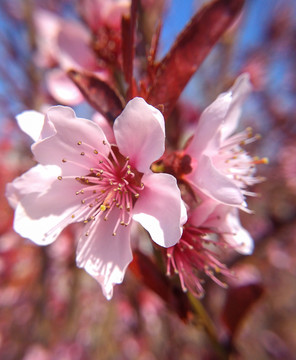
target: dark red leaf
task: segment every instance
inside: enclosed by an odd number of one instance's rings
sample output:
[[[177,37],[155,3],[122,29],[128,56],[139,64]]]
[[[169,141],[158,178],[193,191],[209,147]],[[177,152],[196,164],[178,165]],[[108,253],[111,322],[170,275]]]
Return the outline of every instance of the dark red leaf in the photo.
[[[197,70],[207,55],[215,44],[231,24],[243,7],[244,0],[216,0],[205,6],[196,14],[193,17],[190,22],[180,34],[169,52],[160,63],[156,72],[155,78],[149,91],[147,101],[154,106],[164,104],[164,115],[166,119],[171,112],[184,88],[192,76]]]
[[[139,280],[143,283],[162,298],[172,310],[176,312],[181,319],[187,320],[190,312],[190,307],[189,302],[186,295],[178,288],[174,288],[171,284],[167,277],[163,275],[149,257],[148,257],[139,251],[134,251],[133,253],[134,257],[132,262],[129,266],[129,268]]]
[[[242,285],[243,286],[230,287],[227,293],[227,297],[225,305],[222,314],[222,319],[227,328],[229,332],[230,337],[233,338],[236,332],[239,327],[253,304],[260,298],[263,293],[263,288],[261,284],[257,283],[250,283],[252,284]]]
[[[124,102],[116,91],[110,87],[107,83],[98,78],[95,74],[83,71],[73,70],[68,71],[68,75],[77,86],[80,90],[85,98],[89,103],[93,107],[102,114],[111,122],[122,112],[124,106]]]

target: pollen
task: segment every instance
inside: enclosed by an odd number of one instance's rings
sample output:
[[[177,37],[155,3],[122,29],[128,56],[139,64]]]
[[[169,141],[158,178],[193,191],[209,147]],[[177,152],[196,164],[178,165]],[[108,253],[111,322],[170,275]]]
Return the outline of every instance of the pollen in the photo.
[[[100,209],[102,212],[106,211],[107,208],[103,203],[100,207]]]
[[[81,145],[82,143],[82,141],[78,141],[77,144],[77,145]]]

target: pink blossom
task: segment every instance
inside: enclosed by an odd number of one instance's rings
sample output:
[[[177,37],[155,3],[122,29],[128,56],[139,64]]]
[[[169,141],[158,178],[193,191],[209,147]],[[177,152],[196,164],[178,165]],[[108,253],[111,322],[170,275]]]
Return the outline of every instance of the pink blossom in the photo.
[[[238,125],[239,118],[241,114],[243,101],[251,89],[248,74],[242,74],[236,81],[232,88],[228,91],[220,95],[209,107],[204,110],[196,127],[194,135],[188,147],[185,151],[191,158],[192,172],[186,176],[186,180],[196,189],[219,203],[238,207],[246,209],[245,195],[253,195],[246,190],[247,186],[252,185],[261,181],[261,179],[254,176],[256,170],[255,165],[259,162],[265,162],[266,159],[259,160],[251,157],[241,146],[257,140],[257,136],[253,136],[251,129],[247,129],[238,133],[233,135]]]
[[[131,0],[82,0],[81,5],[81,10],[87,22],[92,30],[96,32],[99,28],[103,26],[107,26],[116,30],[120,30],[121,26],[121,22],[122,16],[126,15],[130,12]]]
[[[21,128],[35,140],[32,151],[38,164],[13,182],[7,185],[7,196],[11,205],[15,208],[14,229],[22,236],[31,240],[40,245],[51,244],[67,225],[74,222],[84,222],[83,233],[78,241],[77,256],[77,266],[82,267],[101,284],[104,294],[109,300],[112,296],[113,285],[122,282],[125,271],[132,258],[130,235],[132,220],[139,222],[150,234],[152,239],[160,246],[167,247],[173,246],[181,238],[182,226],[186,220],[185,210],[175,178],[168,174],[153,173],[150,169],[151,163],[158,159],[164,152],[165,139],[164,120],[160,112],[140,98],[133,98],[117,118],[113,127],[116,143],[109,143],[102,129],[92,121],[76,117],[72,109],[60,106],[50,108],[44,117],[34,112],[25,112],[18,117]],[[40,134],[29,126],[32,114],[35,123],[39,121]]]
[[[75,105],[83,101],[83,97],[77,87],[69,78],[66,73],[69,69],[85,70],[95,72],[100,78],[105,79],[108,77],[107,72],[98,68],[96,57],[91,47],[91,34],[85,26],[76,21],[63,19],[51,12],[45,10],[37,9],[34,17],[37,33],[37,43],[38,51],[35,59],[38,65],[46,68],[50,68],[45,75],[46,84],[51,95],[59,102],[70,105]]]
[[[231,273],[227,268],[218,258],[217,248],[231,248],[242,254],[247,255],[252,253],[254,245],[253,239],[250,235],[242,226],[239,219],[239,210],[235,207],[219,203],[213,199],[204,197],[203,202],[192,212],[188,221],[185,225],[181,239],[177,244],[166,250],[167,258],[167,272],[169,276],[174,272],[179,275],[180,280],[183,291],[189,290],[198,297],[202,296],[204,292],[202,284],[203,273],[205,274],[218,284],[224,287],[225,283],[218,279],[218,275],[223,275],[227,277],[232,277]]]

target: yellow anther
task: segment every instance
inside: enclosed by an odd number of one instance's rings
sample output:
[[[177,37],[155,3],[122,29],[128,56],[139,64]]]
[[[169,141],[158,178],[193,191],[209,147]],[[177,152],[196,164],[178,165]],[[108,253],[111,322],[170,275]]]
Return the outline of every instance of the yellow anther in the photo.
[[[157,173],[164,172],[165,168],[162,164],[152,164],[151,169],[153,172]]]
[[[93,154],[98,154],[98,152],[95,148],[93,152],[95,153]]]
[[[85,155],[85,152],[81,152],[80,155],[83,156]]]
[[[269,163],[269,159],[266,157],[265,157],[261,159],[263,164],[268,164]]]
[[[62,176],[58,176],[57,178],[58,180],[62,180]]]
[[[62,161],[64,164],[67,160],[66,159],[62,159]]]
[[[108,208],[103,204],[100,206],[100,210],[103,212]]]
[[[77,145],[81,145],[82,143],[82,141],[78,141],[77,144]]]

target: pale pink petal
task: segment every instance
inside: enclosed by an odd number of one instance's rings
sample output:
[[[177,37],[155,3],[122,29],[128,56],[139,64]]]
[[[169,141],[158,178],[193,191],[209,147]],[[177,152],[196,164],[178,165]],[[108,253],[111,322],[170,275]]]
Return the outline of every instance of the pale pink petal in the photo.
[[[211,228],[216,229],[231,246],[238,252],[246,255],[252,253],[254,246],[253,240],[249,234],[241,225],[239,218],[239,209],[224,205],[218,205],[214,210],[209,216],[205,222],[203,226]]]
[[[121,24],[121,19],[124,14],[128,15],[130,9],[131,1],[129,0],[91,0],[83,0],[81,5],[81,9],[86,20],[91,29],[95,32],[103,26],[111,27],[117,30],[120,30]]]
[[[37,141],[40,135],[44,122],[44,114],[41,113],[33,110],[29,110],[31,111],[25,111],[16,116],[16,119],[18,124],[22,131],[26,133],[28,135],[35,141]]]
[[[110,144],[114,144],[116,143],[113,130],[106,118],[101,114],[97,112],[93,115],[93,116],[92,120],[102,129],[107,139]]]
[[[36,174],[37,168],[24,174],[25,180],[16,179],[15,182],[10,184],[7,190],[8,197],[13,198],[13,193],[15,190],[15,197],[18,201],[16,208],[14,220],[14,230],[22,236],[31,240],[39,245],[46,245],[53,242],[64,228],[72,222],[81,221],[78,210],[80,209],[81,205],[80,201],[76,195],[76,191],[82,188],[80,184],[72,179],[64,179],[60,181],[56,177],[56,166],[54,171],[49,171],[49,167],[38,166],[40,174]],[[44,180],[44,189],[41,188],[43,178]],[[30,191],[27,195],[25,191]],[[49,179],[45,179],[47,175]],[[33,187],[36,183],[36,188]],[[28,186],[31,185],[31,190]],[[39,180],[41,183],[37,184]]]
[[[87,28],[80,23],[75,21],[63,21],[62,25],[57,37],[58,53],[58,57],[61,67],[66,70],[73,68],[78,69],[83,69],[92,71],[96,69],[96,59],[94,53],[91,48],[91,35]]]
[[[69,78],[63,70],[59,69],[54,69],[47,72],[45,78],[49,92],[58,102],[68,105],[76,105],[82,102],[84,98],[79,90],[73,82]]]
[[[32,151],[37,161],[43,165],[51,164],[59,166],[63,165],[63,175],[74,175],[78,176],[84,175],[89,172],[89,169],[98,163],[98,155],[95,154],[96,151],[105,155],[109,155],[109,146],[102,130],[92,121],[76,117],[74,112],[71,108],[59,106],[56,106],[49,109],[46,114],[44,126],[41,133],[42,140],[32,145]]]
[[[56,41],[57,41],[57,35],[60,29],[61,23],[61,19],[52,12],[41,9],[34,9],[34,23],[36,30],[36,38],[38,50],[34,57],[35,60],[39,66],[48,68],[52,66],[56,61],[57,52],[58,52]]]
[[[55,165],[43,166],[38,164],[26,172],[21,176],[16,178],[13,182],[6,185],[6,197],[8,200],[11,207],[15,208],[22,197],[32,192],[43,192],[47,190],[57,178],[61,173],[61,169]]]
[[[254,247],[254,242],[250,235],[241,225],[239,218],[238,209],[232,209],[227,215],[225,219],[225,227],[230,233],[224,235],[224,239],[231,245],[233,246],[236,251],[242,254],[247,255],[252,254]]]
[[[168,174],[162,174],[150,173],[143,176],[142,181],[144,184],[144,190],[140,192],[140,196],[135,204],[133,211],[133,219],[138,222],[149,232],[152,239],[161,246],[168,247],[175,245],[179,240],[182,234],[182,225],[186,222],[187,218],[184,205],[180,195],[180,191],[174,177]]]
[[[221,125],[223,125],[227,113],[231,104],[231,93],[228,92],[220,95],[216,100],[203,111],[196,127],[194,136],[186,151],[189,154],[196,159],[205,151],[205,149],[217,151],[219,146],[219,132]]]
[[[201,226],[201,228],[210,215],[218,205],[219,203],[215,200],[211,198],[203,196],[205,197],[202,201],[191,214],[190,217],[190,223],[195,226],[197,227]]]
[[[128,156],[130,158],[130,162],[139,172],[147,172],[150,167],[151,163],[158,159],[164,153],[165,139],[164,119],[159,110],[146,103],[144,99],[140,98],[133,98],[126,106],[122,113],[116,118],[114,125],[114,132],[117,144],[120,151],[124,156]]]
[[[226,117],[224,126],[221,129],[221,142],[227,138],[237,129],[239,120],[241,115],[243,102],[244,102],[247,95],[251,92],[252,88],[249,78],[249,73],[244,73],[238,77],[234,84],[228,93],[230,93],[232,99],[231,104]]]
[[[113,286],[122,282],[126,269],[132,258],[132,254],[130,244],[130,227],[120,226],[116,232],[116,236],[111,235],[119,217],[119,209],[114,208],[108,216],[107,222],[103,218],[99,218],[95,223],[91,222],[84,228],[84,232],[80,239],[78,244],[76,261],[78,266],[83,268],[100,283],[104,294],[107,299],[111,299],[113,292]],[[89,232],[87,236],[85,234]]]
[[[215,168],[210,157],[203,155],[200,158],[197,171],[193,172],[189,177],[194,184],[201,191],[208,196],[216,200],[221,203],[227,204],[229,205],[240,206],[244,203],[244,199],[242,194],[240,188],[236,186],[234,182],[229,179]]]

